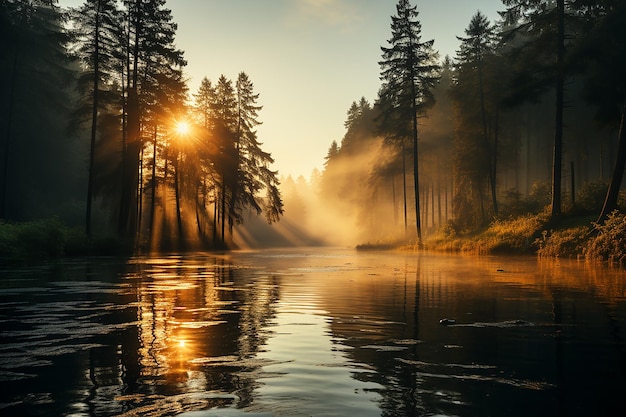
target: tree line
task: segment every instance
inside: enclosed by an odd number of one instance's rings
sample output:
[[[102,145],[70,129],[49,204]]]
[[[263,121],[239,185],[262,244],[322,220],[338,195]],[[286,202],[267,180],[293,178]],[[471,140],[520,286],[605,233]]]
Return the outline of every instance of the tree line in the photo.
[[[87,0],[78,8],[66,10],[59,7],[56,0],[7,0],[0,3],[1,75],[4,92],[0,112],[2,131],[2,160],[0,206],[0,219],[17,221],[49,215],[45,208],[56,207],[56,212],[73,222],[82,217],[85,233],[92,238],[95,222],[103,229],[115,229],[118,236],[150,248],[169,247],[192,241],[215,247],[229,245],[234,225],[243,222],[245,211],[264,212],[268,222],[276,222],[284,211],[277,173],[271,169],[272,156],[263,150],[255,129],[259,125],[258,112],[262,109],[249,76],[241,72],[234,83],[223,75],[213,84],[205,78],[191,100],[183,72],[186,62],[183,51],[175,47],[176,24],[164,0]]]
[[[620,1],[559,0],[555,1],[505,0],[498,22],[491,22],[479,10],[468,24],[455,57],[439,57],[432,40],[422,40],[418,8],[406,0],[399,0],[391,24],[391,37],[381,49],[381,87],[373,105],[363,98],[351,104],[347,113],[346,132],[340,144],[332,142],[319,183],[322,197],[339,206],[352,202],[357,209],[356,218],[370,240],[415,238],[420,243],[423,231],[444,227],[466,232],[478,229],[499,218],[546,210],[554,222],[569,212],[595,212],[600,223],[617,207],[626,154],[626,134],[623,126],[626,91],[623,74],[626,67],[626,32],[622,23],[626,18],[626,5]],[[346,166],[352,167],[346,177]]]

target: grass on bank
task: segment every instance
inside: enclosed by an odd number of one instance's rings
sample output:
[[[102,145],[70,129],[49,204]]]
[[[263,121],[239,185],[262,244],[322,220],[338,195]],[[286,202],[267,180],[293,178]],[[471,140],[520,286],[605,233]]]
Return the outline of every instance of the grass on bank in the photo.
[[[509,214],[508,218],[494,221],[488,226],[476,231],[466,231],[451,221],[424,241],[424,248],[430,250],[477,254],[509,253],[514,254],[536,254],[542,257],[574,257],[591,261],[601,261],[626,266],[626,214],[616,211],[602,224],[596,224],[597,215],[601,210],[608,185],[607,181],[591,181],[583,183],[577,193],[575,203],[564,207],[564,213],[557,221],[551,218],[549,209],[550,197],[550,182],[534,183],[528,197],[524,198],[517,192],[510,190],[505,193],[501,211]],[[626,192],[621,191],[618,203],[619,207],[626,207]]]
[[[591,261],[599,261],[626,266],[626,214],[614,211],[603,224],[596,224],[594,216],[569,214],[558,221],[552,221],[546,210],[538,214],[522,216],[506,220],[497,220],[487,227],[479,231],[468,233],[458,233],[450,223],[424,241],[425,250],[453,252],[478,255],[506,253],[511,254],[536,254],[542,257],[570,257],[581,258]]]
[[[533,243],[541,229],[548,222],[544,214],[537,215],[526,215],[507,220],[497,220],[484,229],[471,232],[459,232],[451,222],[447,224],[435,234],[427,238],[424,243],[424,248],[428,250],[455,252],[477,255],[499,253],[534,253]]]

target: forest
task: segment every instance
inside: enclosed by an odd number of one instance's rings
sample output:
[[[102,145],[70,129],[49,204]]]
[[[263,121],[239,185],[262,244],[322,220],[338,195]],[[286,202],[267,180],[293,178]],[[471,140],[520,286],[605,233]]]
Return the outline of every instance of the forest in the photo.
[[[390,22],[390,39],[381,39],[379,94],[372,102],[360,97],[348,108],[343,139],[331,138],[324,166],[307,178],[280,177],[256,132],[262,105],[249,76],[243,71],[235,78],[203,79],[197,92],[190,92],[184,76],[185,53],[174,46],[177,26],[164,0],[86,0],[79,9],[63,9],[53,0],[4,0],[0,6],[2,100],[0,104],[0,208],[2,257],[20,256],[13,241],[27,242],[23,251],[44,250],[48,253],[139,251],[230,248],[258,244],[318,244],[462,248],[461,238],[475,248],[485,242],[472,240],[476,235],[488,233],[489,247],[559,254],[566,248],[580,253],[593,237],[626,232],[626,220],[618,210],[626,153],[626,134],[623,127],[626,91],[626,4],[618,0],[503,0],[499,20],[491,23],[479,10],[459,32],[460,46],[454,57],[439,57],[434,40],[422,39],[419,5],[399,0]]]
[[[552,256],[563,254],[622,259],[625,248],[616,241],[626,232],[623,215],[615,211],[626,202],[620,192],[626,154],[626,138],[623,126],[625,105],[626,33],[622,23],[626,17],[626,5],[617,1],[504,1],[499,22],[490,22],[479,10],[468,24],[455,57],[439,57],[431,40],[422,40],[418,6],[400,0],[391,24],[391,38],[381,50],[381,88],[374,104],[364,98],[354,101],[347,111],[346,132],[340,143],[331,142],[323,172],[310,184],[317,192],[306,191],[305,195],[319,195],[340,217],[356,219],[347,229],[354,230],[353,242],[364,247],[402,246],[409,242],[418,247],[480,253],[497,251],[534,252]]]
[[[246,211],[262,212],[268,222],[277,221],[283,210],[277,173],[271,169],[272,157],[262,149],[255,130],[260,107],[252,80],[242,71],[234,82],[223,75],[213,82],[205,78],[190,99],[183,71],[186,64],[183,52],[175,47],[176,24],[164,0],[144,1],[87,0],[78,9],[63,10],[53,1],[20,1],[2,2],[2,38],[10,40],[2,45],[3,100],[2,104],[3,166],[0,218],[7,223],[49,218],[69,226],[85,225],[73,231],[79,245],[103,239],[131,250],[163,250],[195,247],[224,248],[229,246],[234,226],[242,222]]]

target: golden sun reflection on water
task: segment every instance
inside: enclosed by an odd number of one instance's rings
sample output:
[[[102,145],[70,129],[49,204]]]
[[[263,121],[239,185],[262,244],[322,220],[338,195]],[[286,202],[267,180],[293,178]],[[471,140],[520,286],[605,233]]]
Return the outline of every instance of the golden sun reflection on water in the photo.
[[[255,282],[242,286],[236,279],[235,269],[225,257],[198,255],[197,257],[165,259],[149,258],[135,282],[136,289],[139,338],[138,359],[142,374],[155,384],[174,384],[183,392],[197,393],[220,390],[224,382],[220,376],[217,381],[209,369],[227,369],[256,367],[255,362],[249,360],[266,338],[260,331],[276,297],[276,284],[271,282],[274,278],[263,273],[255,277]],[[236,357],[232,352],[240,352]],[[248,395],[244,389],[242,396]]]

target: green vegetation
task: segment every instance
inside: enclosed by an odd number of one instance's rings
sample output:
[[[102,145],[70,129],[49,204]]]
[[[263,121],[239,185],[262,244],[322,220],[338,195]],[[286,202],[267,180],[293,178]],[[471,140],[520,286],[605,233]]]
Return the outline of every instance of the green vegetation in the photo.
[[[66,256],[109,255],[124,255],[132,252],[132,247],[129,242],[113,236],[104,235],[100,237],[89,239],[82,228],[70,228],[62,224],[57,218],[44,220],[38,220],[20,223],[0,222],[0,264],[31,261],[41,261]]]

